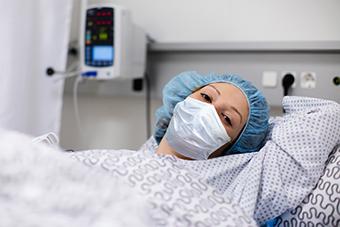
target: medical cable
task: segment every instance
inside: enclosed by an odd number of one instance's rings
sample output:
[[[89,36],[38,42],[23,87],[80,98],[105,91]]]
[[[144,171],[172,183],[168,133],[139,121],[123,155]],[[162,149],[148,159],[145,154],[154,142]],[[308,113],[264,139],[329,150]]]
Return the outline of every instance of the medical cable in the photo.
[[[67,75],[63,76],[59,77],[60,78],[56,78],[55,77],[54,82],[60,81],[58,80],[62,80],[73,77],[78,76],[81,72],[82,71],[78,70],[76,71],[65,73]]]
[[[58,77],[53,79],[54,82],[59,82],[57,81],[62,80],[72,77],[74,77],[80,74],[81,72],[82,71],[78,69],[78,65],[77,68],[76,68],[72,71],[67,71],[65,72],[61,71],[57,71],[55,70],[51,67],[47,68],[46,73],[49,76],[53,76],[51,75],[57,74],[62,75]]]
[[[55,74],[60,75],[62,75],[54,79],[54,81],[57,82],[57,81],[65,79],[76,76],[81,73],[81,70],[79,68],[79,63],[76,57],[71,57],[73,56],[77,56],[77,51],[73,48],[72,47],[69,51],[69,57],[68,61],[73,62],[67,66],[67,71],[60,71],[56,70],[52,67],[48,67],[46,70],[46,74],[49,76],[53,76]]]
[[[151,135],[151,110],[150,112],[151,106],[150,87],[150,82],[148,73],[146,72],[144,76],[145,80],[146,88],[146,127],[147,138],[148,140]]]
[[[79,134],[83,133],[82,132],[81,130],[80,119],[78,103],[78,87],[79,83],[83,81],[83,78],[81,76],[77,76],[74,82],[73,91],[73,101],[75,117],[76,126],[78,130]]]

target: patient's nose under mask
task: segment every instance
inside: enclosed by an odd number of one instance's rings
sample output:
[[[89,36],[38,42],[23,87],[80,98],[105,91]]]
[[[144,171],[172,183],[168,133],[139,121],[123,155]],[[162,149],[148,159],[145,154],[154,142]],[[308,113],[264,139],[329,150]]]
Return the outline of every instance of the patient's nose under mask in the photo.
[[[197,160],[205,160],[215,151],[223,145],[227,143],[231,140],[224,127],[213,105],[206,103],[200,101],[190,97],[188,97],[183,101],[178,103],[175,107],[173,115],[167,130],[165,136],[170,146],[178,153],[186,157]]]

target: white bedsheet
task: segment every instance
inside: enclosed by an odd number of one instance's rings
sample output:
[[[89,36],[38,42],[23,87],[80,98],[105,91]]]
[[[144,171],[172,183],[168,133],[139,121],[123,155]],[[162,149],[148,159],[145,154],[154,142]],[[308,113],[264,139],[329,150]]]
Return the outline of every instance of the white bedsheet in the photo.
[[[29,137],[17,133],[0,130],[0,227],[72,227],[77,226],[81,227],[132,226],[153,226],[150,221],[146,202],[129,187],[103,173],[87,167],[69,158],[61,151],[42,145],[33,145]]]

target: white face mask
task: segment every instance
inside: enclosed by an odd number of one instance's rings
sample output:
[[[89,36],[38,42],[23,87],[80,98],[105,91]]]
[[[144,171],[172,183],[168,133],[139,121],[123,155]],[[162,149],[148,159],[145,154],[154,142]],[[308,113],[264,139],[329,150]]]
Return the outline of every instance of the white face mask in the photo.
[[[194,99],[189,96],[184,101],[180,102],[175,106],[174,113],[166,132],[165,137],[172,148],[178,153],[186,157],[197,160],[206,160],[215,151],[223,145],[231,141],[231,139],[227,133],[213,105]]]

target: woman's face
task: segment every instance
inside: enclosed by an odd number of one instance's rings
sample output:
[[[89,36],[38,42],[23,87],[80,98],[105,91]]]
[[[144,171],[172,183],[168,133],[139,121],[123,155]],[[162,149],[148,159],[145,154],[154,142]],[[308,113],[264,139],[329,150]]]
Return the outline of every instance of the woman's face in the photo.
[[[213,153],[210,157],[215,157],[220,155],[226,147],[235,141],[246,123],[248,117],[249,111],[246,97],[240,89],[235,86],[231,84],[225,83],[212,83],[201,88],[190,95],[191,97],[204,102],[212,104],[215,108],[224,127],[231,139],[231,142],[222,147]]]

